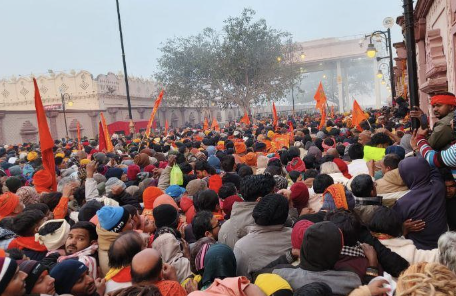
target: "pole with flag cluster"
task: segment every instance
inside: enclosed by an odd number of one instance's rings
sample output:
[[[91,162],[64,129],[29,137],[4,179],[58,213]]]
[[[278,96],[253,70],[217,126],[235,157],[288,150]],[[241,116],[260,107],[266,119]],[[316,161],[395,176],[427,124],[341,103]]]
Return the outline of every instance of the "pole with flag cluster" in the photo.
[[[107,152],[111,152],[115,150],[114,149],[108,129],[105,118],[103,113],[101,111],[100,115],[101,119],[101,123],[102,131],[106,145],[106,150]]]
[[[366,118],[366,117],[361,107],[355,99],[353,103],[352,116],[352,122],[355,127],[360,131],[362,131],[363,130],[360,125]]]
[[[273,121],[274,130],[275,129],[276,129],[278,122],[278,117],[276,107],[274,101],[272,104]]]
[[[162,90],[159,95],[154,104],[153,110],[152,111],[151,116],[147,125],[145,136],[148,137],[150,136],[151,130],[155,115],[160,105],[163,98],[164,92],[164,90]]]
[[[207,117],[205,117],[203,126],[203,130],[208,130],[209,129],[209,125]]]
[[[220,131],[220,127],[218,123],[218,122],[214,116],[211,126],[212,131],[213,130]]]

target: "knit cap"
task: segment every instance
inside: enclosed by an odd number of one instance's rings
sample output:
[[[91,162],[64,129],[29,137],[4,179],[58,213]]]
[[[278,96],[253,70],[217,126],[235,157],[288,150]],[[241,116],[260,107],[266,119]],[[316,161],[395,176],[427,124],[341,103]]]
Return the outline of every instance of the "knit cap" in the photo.
[[[177,226],[178,213],[176,209],[171,205],[167,204],[163,204],[158,206],[153,209],[153,214],[155,221],[156,227],[159,228],[165,226]],[[177,224],[175,225],[172,224]]]
[[[45,235],[41,235],[38,233],[35,234],[35,241],[39,242],[40,244],[45,246],[48,251],[53,251],[59,248],[64,245],[70,231],[70,226],[65,219],[53,219],[47,221],[40,226],[38,231],[44,228],[47,224],[54,223],[61,223],[61,226],[53,232]]]
[[[219,189],[220,189],[223,184],[222,177],[221,179],[220,175],[215,174],[210,177],[208,181],[208,188],[214,191],[218,194]]]
[[[140,167],[137,165],[130,165],[127,170],[127,174],[128,180],[133,181],[137,179],[137,173],[138,175],[141,171]]]
[[[22,186],[22,182],[21,181],[18,177],[9,177],[5,182],[6,187],[7,187],[10,192],[16,193],[18,189]]]
[[[115,177],[116,178],[120,180],[124,172],[121,168],[109,168],[104,176],[108,179]]]
[[[38,157],[38,153],[34,151],[30,152],[27,155],[27,160],[30,162],[36,160]]]
[[[215,169],[215,170],[219,172],[221,168],[221,162],[219,158],[214,155],[211,155],[207,160],[209,165]]]
[[[296,182],[290,187],[291,193],[290,198],[292,199],[293,205],[298,211],[299,214],[303,208],[307,207],[309,199],[309,191],[305,183],[301,182]]]
[[[101,227],[106,230],[117,233],[120,233],[128,221],[130,217],[129,213],[122,207],[105,206],[97,211],[97,216]]]
[[[52,277],[55,279],[55,289],[57,294],[70,294],[72,289],[84,272],[86,272],[88,269],[83,263],[77,260],[69,259],[70,260],[65,260],[59,263],[51,270],[50,275]]]
[[[298,157],[295,157],[289,162],[286,168],[287,172],[293,171],[304,172],[306,169],[305,162],[304,164],[303,160]]]
[[[16,192],[17,197],[18,196],[25,206],[26,206],[30,204],[34,204],[39,202],[39,196],[35,189],[35,188],[27,186],[22,186],[24,187],[20,187]]]
[[[300,249],[303,242],[305,232],[308,228],[314,224],[313,222],[306,220],[301,220],[297,222],[293,225],[293,227],[291,237],[292,248],[296,249]]]
[[[197,192],[208,189],[207,188],[207,182],[201,179],[194,179],[189,182],[186,187],[186,190],[189,196],[194,196]]]
[[[249,152],[244,156],[244,160],[247,165],[250,166],[257,166],[257,154],[253,152]]]
[[[181,187],[178,185],[170,185],[165,191],[165,193],[172,197],[176,202],[178,202],[185,191],[185,188]]]
[[[147,209],[153,209],[153,204],[156,198],[164,193],[160,188],[153,186],[149,186],[151,187],[147,187],[143,192],[143,196],[144,208]]]
[[[48,269],[46,266],[39,262],[34,260],[27,260],[23,262],[19,265],[19,269],[28,275],[25,281],[26,285],[26,294],[31,294],[31,292],[36,283],[43,272]]]
[[[125,191],[126,186],[124,182],[119,179],[115,177],[112,177],[108,179],[105,184],[105,189],[106,195],[109,195],[111,193],[112,187],[117,186],[121,186]]]
[[[17,265],[16,261],[7,257],[0,257],[0,294],[2,294],[16,273]]]
[[[18,205],[20,201],[19,197],[17,195],[10,192],[3,193],[5,194],[0,195],[0,220],[10,215],[11,215],[14,210]]]
[[[264,273],[259,275],[256,279],[255,284],[268,296],[273,295],[288,296],[292,296],[293,292],[291,287],[289,283],[280,276],[276,274],[268,273]]]
[[[289,210],[288,201],[285,197],[279,194],[268,194],[261,199],[254,208],[252,215],[254,219],[256,224],[263,226],[278,225],[283,225],[287,219]]]
[[[273,176],[273,177],[276,183],[276,188],[280,190],[281,189],[286,189],[288,186],[288,182],[286,178],[282,176],[276,175]]]
[[[13,166],[8,169],[12,177],[13,176],[18,176],[22,175],[22,170],[20,166],[19,165],[15,165]]]

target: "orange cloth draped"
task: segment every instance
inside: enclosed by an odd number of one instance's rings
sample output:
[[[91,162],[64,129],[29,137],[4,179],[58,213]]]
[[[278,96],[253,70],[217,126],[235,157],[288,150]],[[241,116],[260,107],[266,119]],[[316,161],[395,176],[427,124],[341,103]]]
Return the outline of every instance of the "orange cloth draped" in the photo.
[[[169,134],[168,133],[169,126],[167,118],[165,121],[165,134]]]
[[[326,123],[326,111],[323,107],[322,112],[321,120],[319,126],[319,130],[321,130],[323,128]]]
[[[35,93],[35,106],[37,118],[39,135],[40,146],[42,157],[42,162],[44,169],[50,174],[51,182],[51,187],[52,191],[56,191],[57,189],[56,173],[55,168],[55,161],[53,152],[54,142],[51,135],[48,125],[47,120],[39,91],[36,80],[37,79],[33,78]]]
[[[364,113],[362,109],[355,99],[353,103],[352,118],[352,124],[360,131],[362,131],[362,129],[360,125],[362,121],[364,121],[366,118]]]
[[[218,131],[220,131],[220,128],[218,123],[215,117],[214,117],[211,125],[211,129]]]
[[[154,107],[149,120],[146,131],[146,136],[149,137],[150,135],[151,129],[154,119],[156,113],[160,105],[163,98],[164,92],[163,90],[162,90],[159,95],[154,104]]]
[[[107,146],[106,142],[102,125],[101,120],[98,125],[99,144],[99,148],[98,150],[102,152],[105,152],[107,148]]]
[[[103,113],[101,111],[100,115],[101,119],[101,123],[103,131],[104,137],[106,144],[106,150],[107,152],[111,152],[114,151],[114,148],[112,143],[111,140],[105,118]]]
[[[272,107],[273,119],[273,123],[274,127],[276,127],[278,123],[278,118],[276,109],[275,104],[273,101]]]
[[[209,125],[208,120],[205,116],[203,127],[203,130],[208,130],[209,129]]]
[[[324,107],[325,109],[327,99],[321,82],[320,82],[316,92],[314,96],[314,100],[316,101],[316,109],[320,109],[321,111]]]
[[[77,123],[77,129],[78,145],[78,150],[82,150],[83,148],[82,149],[81,139],[81,135],[80,124],[78,120]]]
[[[247,125],[250,125],[250,120],[248,115],[246,111],[244,112],[244,116],[241,118],[240,123],[243,123]]]
[[[333,184],[327,188],[323,194],[323,198],[326,193],[330,193],[334,201],[334,203],[337,209],[342,208],[348,210],[348,206],[346,197],[345,193],[345,189],[343,185],[341,184]]]

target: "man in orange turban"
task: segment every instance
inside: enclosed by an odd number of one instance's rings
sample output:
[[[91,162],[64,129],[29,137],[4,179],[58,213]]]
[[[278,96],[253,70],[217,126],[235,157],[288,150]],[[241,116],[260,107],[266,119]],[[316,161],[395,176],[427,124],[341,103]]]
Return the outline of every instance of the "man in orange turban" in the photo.
[[[36,190],[39,195],[43,192],[51,192],[51,188],[53,184],[52,181],[52,177],[50,172],[46,170],[42,169],[44,170],[37,171],[33,176],[33,183]]]
[[[14,216],[20,213],[24,208],[24,206],[17,195],[10,192],[7,192],[1,195],[0,196],[0,220],[1,220],[6,217],[10,216]]]

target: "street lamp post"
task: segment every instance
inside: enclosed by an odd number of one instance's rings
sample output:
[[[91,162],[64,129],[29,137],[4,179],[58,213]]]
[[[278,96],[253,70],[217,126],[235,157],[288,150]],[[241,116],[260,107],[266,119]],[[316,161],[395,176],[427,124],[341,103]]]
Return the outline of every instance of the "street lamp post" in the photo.
[[[65,129],[66,133],[66,138],[68,139],[69,137],[67,123],[66,113],[66,109],[65,105],[66,101],[68,101],[68,105],[71,107],[73,104],[71,100],[70,99],[70,95],[67,93],[61,93],[62,108],[64,116]]]

